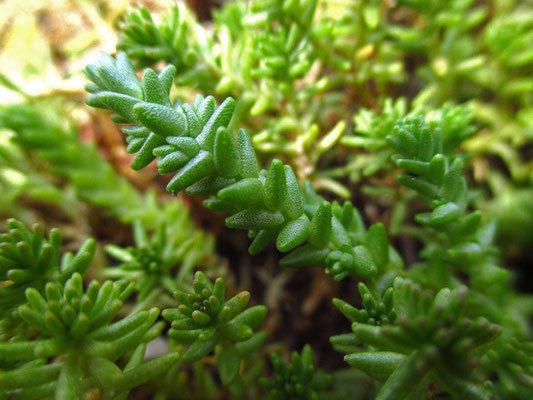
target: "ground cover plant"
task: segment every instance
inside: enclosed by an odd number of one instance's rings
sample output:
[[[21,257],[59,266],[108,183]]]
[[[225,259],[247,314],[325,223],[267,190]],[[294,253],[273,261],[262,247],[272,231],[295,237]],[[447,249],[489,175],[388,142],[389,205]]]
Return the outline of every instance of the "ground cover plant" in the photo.
[[[84,68],[85,92],[33,95],[6,74],[0,75],[2,84],[24,101],[0,106],[0,212],[5,219],[0,237],[0,399],[530,399],[533,395],[532,292],[529,247],[533,240],[533,166],[530,156],[533,133],[533,6],[527,2],[451,1],[235,0],[210,9],[207,2],[189,2],[211,17],[204,23],[182,2],[157,13],[142,5],[117,15],[117,50],[94,57]]]

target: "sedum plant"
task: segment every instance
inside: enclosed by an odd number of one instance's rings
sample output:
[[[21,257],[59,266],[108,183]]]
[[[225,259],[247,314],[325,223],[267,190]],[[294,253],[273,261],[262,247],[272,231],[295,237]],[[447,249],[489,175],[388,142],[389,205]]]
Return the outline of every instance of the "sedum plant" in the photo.
[[[158,358],[144,362],[147,344],[159,336],[164,324],[156,321],[160,311],[156,308],[133,312],[114,322],[121,311],[123,304],[135,290],[135,280],[106,281],[102,285],[93,280],[84,291],[81,273],[85,273],[93,257],[95,242],[91,239],[83,246],[75,257],[69,253],[62,257],[61,274],[58,267],[61,248],[61,232],[54,229],[50,235],[51,246],[44,238],[39,226],[30,231],[21,223],[13,220],[8,222],[10,232],[2,235],[2,255],[5,265],[9,262],[21,267],[7,271],[9,279],[1,290],[2,295],[12,300],[11,308],[4,307],[1,318],[2,338],[0,345],[0,387],[5,398],[39,399],[43,398],[72,399],[93,396],[104,399],[125,399],[129,391],[157,376],[173,372],[174,379],[180,375],[178,360],[187,363],[194,363],[216,348],[218,368],[222,379],[240,398],[249,377],[239,375],[241,360],[258,350],[266,338],[265,332],[252,333],[265,319],[266,307],[256,306],[243,311],[251,295],[244,291],[226,302],[225,297],[226,286],[220,277],[213,286],[203,273],[197,272],[193,286],[197,295],[175,294],[182,303],[178,309],[165,309],[165,318],[173,322],[169,335],[179,344],[189,344],[192,337],[201,336],[185,353],[179,350],[170,351]],[[32,249],[36,249],[35,263],[44,270],[37,270],[33,280],[22,281],[20,277],[30,257]],[[17,290],[22,292],[24,299],[15,303]],[[188,313],[189,322],[183,321],[191,307],[199,309]],[[196,374],[206,376],[200,367],[196,367]],[[12,254],[18,252],[26,256],[17,258]],[[178,384],[183,388],[185,384],[182,379]],[[213,295],[205,294],[208,288]],[[206,377],[200,379],[209,382]]]
[[[343,393],[339,393],[325,392],[329,389],[333,382],[332,376],[316,369],[313,362],[313,353],[310,345],[305,345],[301,353],[293,352],[290,363],[286,364],[277,353],[271,353],[271,360],[275,373],[275,378],[261,378],[260,383],[268,392],[267,398],[276,400],[299,399],[306,400],[344,398]]]
[[[487,399],[491,396],[489,388],[480,383],[480,376],[476,376],[478,360],[488,349],[488,344],[496,340],[501,333],[501,328],[482,317],[471,319],[465,315],[467,291],[464,286],[451,290],[447,288],[441,289],[434,297],[419,286],[407,280],[397,277],[392,287],[388,289],[387,298],[392,300],[392,307],[396,324],[390,323],[390,307],[388,319],[367,318],[376,314],[381,307],[367,297],[364,309],[358,310],[339,300],[336,304],[352,323],[353,334],[333,337],[332,341],[342,345],[363,343],[374,348],[370,351],[359,351],[346,355],[345,359],[348,363],[380,381],[384,382],[376,398],[381,399],[406,398],[421,398],[428,390],[429,381],[455,398]]]
[[[85,274],[90,266],[95,250],[95,241],[90,239],[86,241],[75,255],[68,253],[61,257],[62,235],[61,231],[53,229],[46,239],[41,225],[34,225],[30,231],[23,223],[12,219],[7,222],[8,231],[0,235],[0,279],[3,284],[0,288],[0,302],[3,315],[23,303],[26,289],[31,288],[44,294],[45,285],[52,280],[64,284],[74,273]]]
[[[139,220],[134,220],[133,227],[134,246],[124,248],[114,245],[107,245],[105,249],[108,254],[121,262],[119,265],[102,269],[102,275],[115,279],[124,279],[135,282],[135,292],[137,292],[137,309],[142,309],[155,302],[165,305],[173,304],[172,294],[179,288],[183,288],[189,285],[188,278],[197,261],[202,258],[202,246],[197,237],[185,238],[183,234],[175,233],[187,218],[186,214],[171,209],[164,214],[168,217],[150,236],[146,226]]]
[[[531,166],[526,157],[531,135],[531,9],[516,1],[414,1],[251,0],[227,2],[213,13],[212,24],[202,25],[182,3],[173,5],[165,18],[159,19],[143,7],[126,14],[119,23],[119,52],[113,57],[104,53],[85,69],[89,106],[109,110],[125,136],[133,170],[159,171],[167,191],[179,199],[162,202],[153,190],[145,196],[103,160],[96,147],[82,141],[69,118],[45,113],[41,100],[26,95],[27,104],[0,107],[0,125],[12,131],[0,141],[0,206],[28,219],[36,206],[27,201],[49,200],[73,220],[86,203],[100,208],[107,217],[118,219],[133,239],[107,238],[105,250],[115,260],[112,266],[89,239],[76,254],[61,255],[60,232],[52,229],[47,239],[42,231],[11,220],[0,244],[0,399],[126,399],[130,391],[159,399],[450,399],[523,400],[533,397],[532,297],[512,287],[528,285],[506,268],[529,240],[518,240],[501,252],[498,226],[521,237],[529,235]],[[285,364],[278,350],[322,341],[343,355],[322,352],[319,369],[308,344]],[[224,214],[226,228],[248,231],[250,256],[241,254],[243,236],[226,234],[216,217],[209,219],[199,210],[197,197],[208,210]],[[342,315],[350,322],[350,332],[337,331]],[[213,239],[204,229],[218,233],[217,255],[213,255]],[[277,263],[290,269],[271,276]],[[3,84],[25,94],[2,75]],[[273,371],[264,372],[269,352]],[[90,282],[89,275],[112,280]],[[236,265],[228,269],[223,253]]]
[[[23,148],[23,163],[10,160],[13,150],[7,146],[0,153],[6,160],[6,166],[26,174],[26,168],[20,168],[19,164],[37,164],[44,169],[54,178],[63,178],[68,185],[56,188],[68,192],[73,191],[75,198],[101,209],[106,216],[117,218],[123,223],[131,224],[138,219],[148,231],[155,231],[166,223],[170,234],[175,237],[176,242],[180,242],[187,238],[194,238],[194,248],[189,253],[189,258],[194,258],[193,253],[198,255],[198,259],[190,262],[194,263],[212,252],[212,238],[195,228],[184,205],[180,202],[160,202],[153,190],[143,194],[131,183],[113,169],[92,143],[81,140],[79,131],[74,125],[74,120],[60,116],[60,107],[66,107],[64,99],[58,102],[45,102],[41,100],[13,105],[4,105],[0,107],[0,127],[7,129],[14,134],[9,143]],[[32,181],[21,189],[26,193],[36,188],[36,192],[50,192],[49,188],[39,189],[39,185]],[[73,200],[68,196],[64,196],[56,201],[65,205],[68,211],[72,206]],[[52,188],[59,186],[56,181],[52,180]],[[179,225],[180,229],[173,229],[174,225]],[[40,196],[49,201],[50,197]],[[45,177],[45,182],[52,179]]]
[[[174,6],[167,17],[157,24],[146,9],[128,14],[124,19],[118,46],[141,66],[151,66],[162,60],[176,65],[179,82],[184,86],[225,97],[232,95],[238,100],[233,125],[241,123],[249,127],[254,139],[254,144],[261,153],[282,155],[292,160],[297,177],[303,178],[314,175],[318,159],[339,139],[345,128],[345,122],[332,123],[325,116],[335,114],[334,108],[342,100],[342,95],[336,91],[343,82],[344,72],[350,63],[327,49],[327,36],[331,30],[331,19],[318,6],[316,0],[282,4],[283,2],[255,2],[248,7],[243,3],[235,2],[223,8],[215,17],[215,29],[211,32],[202,27],[184,7]],[[303,80],[315,64],[320,64],[325,69],[331,66],[341,76],[337,79]],[[324,99],[315,95],[324,93]],[[142,30],[144,39],[139,39]]]
[[[219,277],[213,284],[201,271],[197,271],[193,283],[193,293],[178,291],[174,294],[179,304],[178,309],[167,309],[163,311],[163,317],[172,324],[168,334],[170,338],[183,345],[190,345],[183,355],[182,362],[191,363],[199,360],[214,350],[217,366],[222,383],[229,386],[232,392],[241,394],[244,383],[239,374],[242,359],[257,351],[267,337],[264,332],[254,332],[261,324],[265,318],[268,309],[263,305],[256,305],[245,310],[250,298],[250,292],[241,292],[226,301],[226,286],[223,279]]]
[[[186,191],[189,196],[210,196],[203,204],[210,209],[232,214],[226,220],[227,227],[249,230],[253,240],[249,250],[254,255],[274,241],[278,250],[290,253],[281,260],[282,265],[290,267],[321,266],[338,281],[350,275],[368,281],[360,286],[364,309],[360,311],[337,299],[335,304],[353,323],[354,334],[331,339],[342,350],[358,349],[346,358],[349,363],[384,382],[377,395],[381,399],[425,397],[434,385],[454,398],[490,398],[498,389],[487,383],[488,376],[499,370],[490,360],[509,357],[500,346],[506,336],[522,337],[521,321],[527,314],[514,313],[510,318],[499,318],[497,313],[506,313],[510,304],[496,300],[485,303],[495,293],[509,293],[508,273],[499,266],[492,242],[493,224],[482,221],[481,213],[468,211],[472,197],[463,174],[464,157],[455,151],[462,141],[473,133],[463,108],[445,107],[427,120],[421,115],[397,118],[390,133],[378,145],[388,146],[393,162],[408,173],[397,175],[398,183],[411,190],[430,207],[432,211],[417,214],[414,219],[422,226],[413,232],[423,237],[424,247],[420,254],[424,262],[405,270],[403,262],[389,243],[384,225],[378,222],[366,229],[353,204],[323,201],[308,185],[302,190],[291,167],[275,159],[267,170],[260,170],[249,136],[242,129],[236,138],[229,131],[235,102],[230,97],[217,108],[212,98],[197,96],[192,105],[168,99],[167,75],[174,71],[168,66],[159,76],[148,68],[140,81],[126,56],[119,53],[116,60],[106,55],[86,70],[91,79],[89,104],[116,112],[114,120],[131,124],[122,129],[129,137],[130,151],[138,153],[131,167],[141,169],[156,158],[159,172],[174,174],[166,188],[171,193]],[[503,372],[500,382],[509,390],[520,394],[523,376],[517,371],[508,382]],[[471,291],[461,288],[456,270],[470,277]],[[434,300],[417,285],[423,285],[437,294]]]
[[[415,109],[429,111],[450,101],[461,102],[475,98],[471,103],[475,120],[487,128],[463,146],[474,153],[499,157],[510,169],[514,180],[524,182],[530,174],[522,152],[532,130],[527,122],[531,107],[531,79],[526,75],[532,61],[528,49],[531,39],[530,8],[518,1],[497,2],[445,1],[426,7],[423,2],[403,1],[394,4],[379,1],[335,2],[326,0],[274,1],[255,0],[248,2],[230,2],[214,13],[213,29],[205,29],[185,7],[175,7],[159,22],[145,9],[126,16],[119,34],[119,47],[142,66],[155,66],[158,62],[175,63],[178,69],[177,83],[180,89],[193,89],[222,98],[229,95],[237,99],[237,110],[233,125],[246,127],[259,153],[268,153],[290,161],[300,179],[311,178],[316,188],[327,190],[345,198],[350,197],[350,191],[341,180],[347,174],[356,179],[363,169],[365,175],[374,173],[387,159],[386,155],[361,154],[361,149],[355,150],[357,157],[350,157],[349,168],[337,168],[334,173],[324,173],[324,166],[330,166],[339,157],[331,156],[331,149],[349,125],[354,108],[373,108],[397,96],[398,92],[409,93]],[[513,108],[519,109],[518,118],[513,118]]]
[[[281,262],[287,266],[320,265],[339,280],[350,274],[366,277],[377,275],[378,266],[384,267],[389,261],[389,248],[384,227],[376,223],[366,235],[359,214],[349,202],[341,206],[322,201],[309,187],[304,194],[291,167],[275,159],[268,170],[259,170],[253,146],[246,132],[241,130],[236,140],[227,129],[234,109],[234,101],[230,97],[216,109],[213,97],[203,98],[199,95],[191,106],[177,102],[172,107],[168,96],[169,84],[174,68],[168,67],[158,76],[150,68],[145,71],[142,82],[137,78],[127,57],[122,53],[116,60],[103,54],[100,62],[87,67],[87,73],[94,83],[87,88],[94,93],[88,100],[89,105],[113,110],[116,114],[115,120],[136,124],[122,129],[128,135],[129,151],[137,153],[131,165],[135,169],[144,167],[157,157],[158,170],[161,174],[176,173],[167,185],[167,192],[176,193],[186,189],[189,195],[213,196],[204,202],[207,208],[234,214],[225,220],[228,227],[248,230],[254,239],[249,249],[252,254],[258,253],[274,241],[280,251],[289,253]],[[117,82],[109,86],[110,81]]]
[[[179,378],[177,385],[182,390],[188,390],[180,363],[195,363],[214,350],[221,379],[237,397],[242,397],[245,387],[258,371],[241,374],[241,361],[260,349],[267,335],[263,332],[253,333],[266,317],[266,307],[257,305],[244,311],[250,297],[249,292],[241,292],[229,300],[225,299],[226,285],[221,277],[213,285],[202,272],[198,272],[192,285],[196,295],[177,292],[176,297],[181,302],[179,309],[165,309],[165,318],[173,323],[168,335],[177,343],[160,357],[145,361],[147,345],[159,336],[165,324],[157,320],[160,309],[133,310],[126,316],[120,315],[124,304],[137,287],[134,278],[103,282],[91,281],[84,290],[83,277],[94,256],[95,240],[88,240],[75,256],[68,252],[61,258],[61,231],[54,229],[46,241],[41,227],[35,226],[31,232],[19,221],[12,220],[8,222],[9,232],[2,235],[1,255],[7,278],[0,289],[4,302],[0,319],[1,336],[0,347],[0,388],[2,399],[73,399],[94,397],[104,399],[126,399],[130,390],[156,377],[166,375],[166,380]],[[201,366],[195,364],[195,378],[212,388],[205,388],[205,393],[217,393],[216,385]],[[185,353],[178,345],[191,344]],[[17,293],[22,293],[23,299],[18,299]]]
[[[44,182],[37,184],[34,180],[24,183],[21,190],[24,195],[31,193],[28,189],[45,195],[29,195],[49,203],[55,198],[49,195],[49,186],[55,191],[64,191],[58,195],[57,202],[75,219],[83,212],[83,204],[89,204],[102,210],[106,217],[114,217],[126,224],[132,224],[135,228],[136,250],[128,250],[140,254],[146,253],[145,247],[150,247],[147,236],[152,236],[155,248],[147,253],[163,253],[164,266],[158,267],[173,273],[180,265],[178,281],[184,282],[198,261],[212,263],[213,238],[196,228],[185,205],[180,202],[161,202],[152,189],[144,195],[124,177],[118,174],[99,153],[93,144],[81,140],[72,120],[60,118],[56,103],[36,101],[34,103],[0,106],[0,125],[14,133],[8,145],[23,146],[22,163],[11,158],[13,150],[6,145],[5,152],[6,166],[28,176],[28,171],[19,164],[38,164],[50,174],[44,177]],[[143,286],[144,292],[139,299],[150,303],[166,290],[161,282],[165,280],[168,293],[172,294],[177,286],[153,271],[157,278],[153,276]],[[106,269],[105,277],[133,279],[131,264],[125,273],[123,267]],[[112,254],[122,261],[131,262],[131,256],[127,256],[118,246],[110,246]],[[67,181],[63,184],[58,182],[58,178]],[[171,296],[167,296],[167,303],[172,301]],[[141,277],[138,272],[135,280]],[[9,198],[8,203],[14,201]]]
[[[19,325],[19,335],[12,335],[10,330],[3,332],[0,344],[1,365],[0,370],[0,386],[3,398],[39,399],[44,398],[71,399],[84,397],[91,393],[102,398],[125,398],[131,389],[163,371],[179,358],[179,353],[172,353],[143,364],[146,343],[160,335],[162,326],[154,323],[159,313],[157,308],[132,314],[115,322],[124,302],[133,291],[133,284],[127,281],[108,281],[101,285],[93,280],[84,291],[82,278],[94,257],[95,240],[88,240],[75,255],[67,253],[61,257],[61,232],[56,229],[45,240],[42,228],[35,226],[31,231],[18,221],[12,220],[8,222],[9,231],[1,236],[1,254],[5,277],[1,292],[4,299],[1,318],[4,328],[11,321]],[[123,369],[114,364],[128,352],[130,356]]]
[[[463,105],[459,106],[448,103],[439,108],[425,112],[420,106],[408,112],[406,98],[399,98],[394,104],[389,97],[384,103],[381,115],[369,109],[361,109],[354,117],[354,125],[355,135],[346,135],[340,140],[344,146],[372,151],[370,154],[358,154],[346,165],[330,172],[323,172],[328,175],[333,174],[339,176],[349,174],[351,180],[357,181],[361,179],[375,174],[382,170],[392,169],[391,157],[395,150],[387,142],[387,137],[394,129],[397,121],[408,116],[424,115],[425,123],[433,129],[438,129],[443,147],[439,150],[445,155],[454,155],[460,144],[476,133],[476,129],[472,125],[473,115],[470,109]]]
[[[64,356],[64,360],[46,365],[40,363],[26,364],[11,371],[1,371],[0,386],[4,392],[24,398],[37,398],[76,399],[91,393],[102,398],[124,398],[129,390],[163,371],[180,356],[175,352],[143,365],[144,343],[159,335],[159,329],[153,324],[158,314],[158,309],[136,313],[115,323],[111,323],[120,310],[123,302],[131,292],[131,285],[108,281],[101,286],[94,280],[84,293],[81,274],[75,273],[63,286],[50,282],[46,285],[46,299],[34,287],[26,290],[27,304],[20,307],[19,315],[27,324],[41,333],[37,340],[5,343],[0,344],[1,359],[8,362],[30,362],[35,359]],[[114,363],[119,357],[131,350],[135,350],[123,371]]]

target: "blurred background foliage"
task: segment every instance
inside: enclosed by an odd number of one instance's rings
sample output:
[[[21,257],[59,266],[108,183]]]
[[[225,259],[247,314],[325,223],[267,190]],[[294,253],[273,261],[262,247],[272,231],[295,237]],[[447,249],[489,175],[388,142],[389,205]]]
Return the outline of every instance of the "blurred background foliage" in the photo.
[[[91,235],[107,246],[108,259],[100,248],[89,274],[122,276],[150,268],[152,248],[165,248],[171,264],[186,265],[180,271],[189,271],[195,266],[205,267],[209,276],[224,275],[232,290],[247,288],[270,308],[265,329],[288,348],[299,349],[311,341],[318,364],[328,370],[343,366],[342,357],[331,352],[328,337],[345,324],[328,300],[335,295],[355,304],[359,301],[352,282],[336,284],[313,271],[295,274],[290,270],[279,271],[276,252],[253,258],[246,253],[247,239],[242,233],[225,231],[223,220],[207,214],[196,200],[185,197],[171,198],[164,193],[165,179],[158,175],[155,166],[136,173],[128,167],[133,157],[126,152],[122,134],[107,116],[84,105],[86,79],[81,70],[102,51],[113,53],[117,47],[129,54],[139,69],[173,63],[179,70],[174,92],[190,100],[195,93],[213,94],[220,100],[231,94],[238,102],[233,126],[247,127],[263,165],[275,157],[290,163],[301,180],[310,179],[316,190],[328,198],[350,198],[370,223],[385,222],[396,245],[409,262],[415,261],[420,242],[412,238],[413,228],[402,224],[421,209],[413,192],[396,184],[397,169],[389,158],[392,153],[384,141],[398,118],[423,112],[428,121],[466,121],[476,128],[462,137],[468,176],[477,190],[476,206],[497,220],[499,244],[503,246],[506,263],[517,270],[517,285],[524,291],[532,291],[530,247],[533,243],[533,5],[530,0],[449,0],[434,2],[411,0],[320,1],[320,7],[279,12],[280,0],[256,1],[253,10],[247,10],[240,1],[220,8],[222,1],[188,1],[189,9],[161,0],[132,1],[128,0],[3,0],[0,8],[0,216],[63,229],[66,249],[75,250]],[[152,295],[140,294],[145,304],[166,305],[173,290],[166,279],[155,278],[137,284]],[[352,369],[336,372],[340,383],[357,380],[364,388],[369,382]],[[214,386],[202,365],[189,372],[207,387]],[[162,275],[184,280],[184,274],[168,266]],[[146,29],[144,41],[135,38],[136,24]],[[171,393],[177,389],[169,382],[158,390]],[[332,327],[313,335],[314,324]],[[279,326],[291,326],[292,336],[285,336]],[[121,259],[121,269],[105,268]],[[146,6],[146,11],[127,11],[138,5]],[[199,392],[181,388],[195,398]],[[156,302],[154,293],[165,294]],[[116,246],[128,248],[124,254]]]

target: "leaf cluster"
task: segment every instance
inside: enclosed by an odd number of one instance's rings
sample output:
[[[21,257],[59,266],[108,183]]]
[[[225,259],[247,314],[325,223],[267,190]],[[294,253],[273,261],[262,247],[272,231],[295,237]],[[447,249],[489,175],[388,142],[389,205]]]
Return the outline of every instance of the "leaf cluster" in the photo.
[[[131,167],[136,169],[147,166],[156,156],[159,173],[164,174],[177,172],[167,185],[167,192],[176,193],[186,189],[188,195],[213,197],[203,202],[209,209],[234,214],[225,221],[228,227],[248,230],[254,239],[249,250],[252,254],[258,253],[274,240],[278,249],[283,252],[293,251],[281,261],[284,266],[320,265],[339,280],[350,274],[366,277],[377,275],[379,267],[384,268],[389,262],[389,248],[384,227],[376,223],[366,234],[359,214],[349,201],[342,206],[322,201],[310,188],[304,194],[291,167],[275,159],[268,170],[259,171],[254,149],[248,135],[242,129],[236,140],[227,128],[234,110],[234,101],[230,97],[216,109],[213,97],[204,98],[197,96],[192,106],[175,101],[172,106],[168,97],[168,86],[164,85],[173,70],[169,66],[158,76],[150,69],[146,69],[141,82],[134,73],[127,57],[121,53],[116,60],[102,54],[101,61],[86,68],[88,75],[96,85],[88,87],[94,94],[87,100],[90,105],[113,110],[121,121],[136,124],[122,128],[128,136],[128,151],[137,153]]]
[[[271,353],[271,360],[275,373],[274,378],[261,378],[260,383],[268,392],[268,399],[277,400],[286,400],[290,399],[301,400],[306,400],[343,398],[343,393],[338,393],[326,392],[331,386],[333,382],[333,376],[316,369],[313,359],[313,353],[310,345],[305,345],[300,354],[295,351],[292,354],[290,363],[285,363],[277,353]]]
[[[1,256],[5,265],[12,267],[5,271],[7,280],[1,289],[2,297],[12,296],[11,308],[3,307],[1,316],[2,338],[0,345],[0,388],[3,398],[38,399],[72,399],[94,396],[104,399],[126,399],[130,390],[164,374],[166,379],[172,379],[161,393],[170,392],[177,387],[188,391],[187,375],[180,363],[196,363],[214,349],[221,380],[231,391],[236,398],[243,396],[246,386],[256,379],[262,368],[261,364],[243,373],[240,366],[246,358],[259,350],[266,338],[265,332],[254,332],[266,317],[266,306],[258,305],[244,310],[250,297],[249,292],[243,292],[228,300],[225,299],[226,287],[221,277],[213,285],[202,272],[197,272],[193,283],[194,295],[180,291],[175,294],[181,306],[177,309],[165,309],[164,318],[173,323],[168,335],[175,342],[164,355],[149,361],[144,360],[148,343],[157,338],[166,324],[157,320],[160,309],[139,307],[123,317],[123,304],[140,285],[130,275],[121,280],[89,283],[84,289],[82,274],[86,272],[94,256],[95,241],[91,239],[85,243],[75,256],[68,252],[61,258],[61,233],[58,229],[52,231],[47,241],[38,225],[31,232],[20,222],[13,220],[8,223],[10,230],[1,236],[2,244]],[[195,378],[212,387],[207,392],[218,392],[218,388],[203,367],[195,366]],[[24,298],[16,303],[14,295],[20,292]],[[25,273],[30,271],[36,273],[30,281]],[[146,234],[138,224],[137,236]],[[115,253],[130,254],[119,248],[114,248]],[[173,277],[167,276],[174,288],[177,284]],[[178,346],[191,344],[186,352]],[[158,266],[159,262],[151,262],[151,267]]]
[[[12,219],[7,222],[7,232],[0,235],[0,282],[4,283],[0,289],[0,304],[3,312],[10,310],[24,302],[25,290],[31,288],[43,292],[47,281],[56,281],[63,284],[75,273],[85,274],[89,267],[95,251],[95,241],[90,239],[85,242],[75,255],[68,253],[61,257],[62,233],[57,229],[52,230],[46,239],[42,226],[36,224],[30,231],[22,222]]]
[[[242,360],[257,351],[266,339],[266,334],[262,332],[254,332],[264,320],[268,309],[263,305],[258,305],[245,309],[250,299],[250,292],[241,292],[226,301],[226,288],[223,278],[219,278],[213,283],[201,271],[197,271],[193,283],[193,293],[178,291],[174,294],[179,304],[177,309],[170,308],[163,311],[163,317],[172,324],[168,333],[169,337],[180,344],[189,345],[182,358],[183,363],[192,363],[198,361],[214,350],[217,366],[222,383],[228,386],[233,393],[242,395],[244,383],[239,374]]]
[[[383,399],[418,397],[427,391],[428,382],[435,382],[441,390],[445,390],[455,398],[491,399],[490,389],[480,383],[479,370],[474,368],[488,348],[487,344],[494,342],[501,333],[501,328],[482,317],[472,318],[468,316],[466,304],[467,294],[467,287],[460,287],[453,290],[446,288],[439,291],[434,297],[419,286],[406,279],[396,278],[388,294],[392,301],[397,323],[380,326],[366,322],[360,322],[358,315],[366,310],[359,311],[343,304],[341,309],[352,322],[353,334],[334,338],[339,344],[350,345],[356,348],[362,343],[373,347],[372,351],[359,350],[344,357],[348,363],[384,383],[376,398]]]
[[[60,268],[61,233],[57,230],[52,231],[48,240],[44,239],[42,229],[36,226],[31,232],[18,221],[9,221],[10,232],[2,235],[2,259],[19,267],[9,269],[7,285],[1,289],[3,295],[12,294],[14,310],[3,307],[2,321],[15,318],[31,335],[10,336],[8,331],[0,344],[2,367],[0,371],[0,389],[6,398],[37,399],[49,398],[72,399],[81,397],[88,393],[97,393],[104,398],[123,399],[131,389],[159,374],[179,358],[179,353],[172,353],[144,364],[145,344],[160,335],[162,326],[154,323],[159,313],[156,308],[132,314],[115,322],[124,302],[133,291],[133,284],[126,281],[108,281],[101,285],[93,280],[84,291],[82,277],[88,268],[94,255],[95,245],[94,239],[87,241],[74,257],[70,252],[62,256]],[[123,370],[115,364],[119,358],[127,354],[131,355]],[[22,291],[25,298],[21,302],[15,295]],[[53,358],[54,362],[46,363]]]

